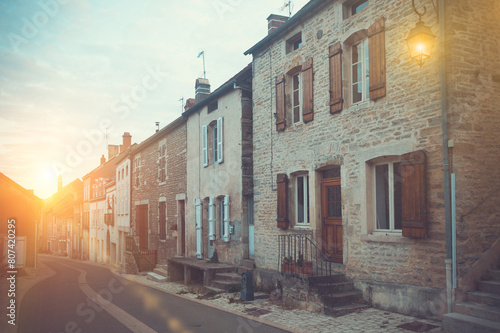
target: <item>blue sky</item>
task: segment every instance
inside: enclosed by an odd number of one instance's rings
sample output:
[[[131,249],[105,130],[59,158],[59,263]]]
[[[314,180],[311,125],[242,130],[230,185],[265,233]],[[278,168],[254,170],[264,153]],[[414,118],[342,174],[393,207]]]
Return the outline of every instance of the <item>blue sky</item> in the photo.
[[[154,133],[156,120],[162,128],[181,114],[181,98],[194,97],[194,80],[203,74],[202,60],[197,58],[200,51],[205,50],[207,75],[213,90],[252,61],[251,56],[244,56],[243,52],[267,35],[267,17],[270,13],[288,15],[288,9],[280,11],[284,0],[188,0],[184,1],[156,0],[128,1],[60,0],[17,0],[0,2],[0,171],[26,188],[34,188],[36,194],[44,199],[56,191],[57,173],[62,173],[64,185],[83,176],[98,165],[100,156],[107,153],[104,132],[108,132],[108,144],[121,144],[123,131],[131,132],[133,142],[139,143]],[[308,0],[298,0],[294,3],[293,14],[306,4]]]

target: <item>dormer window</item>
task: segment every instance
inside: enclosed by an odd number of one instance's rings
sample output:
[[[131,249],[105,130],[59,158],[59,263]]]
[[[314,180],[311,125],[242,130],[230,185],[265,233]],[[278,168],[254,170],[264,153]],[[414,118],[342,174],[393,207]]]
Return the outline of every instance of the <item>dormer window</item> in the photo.
[[[343,5],[343,18],[346,19],[357,14],[367,7],[368,7],[369,3],[369,0],[349,0],[351,1],[346,1]]]
[[[302,45],[302,35],[300,31],[299,33],[288,39],[286,43],[286,52],[287,54],[295,50],[299,49]]]

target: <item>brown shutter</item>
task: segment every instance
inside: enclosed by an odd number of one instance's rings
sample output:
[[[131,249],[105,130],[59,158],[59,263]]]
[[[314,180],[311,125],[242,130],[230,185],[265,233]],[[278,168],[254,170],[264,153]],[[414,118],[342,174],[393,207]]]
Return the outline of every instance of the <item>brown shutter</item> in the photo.
[[[312,121],[314,117],[313,108],[313,58],[309,58],[302,66],[302,81],[303,97],[302,95],[303,103],[302,107],[303,117],[303,122],[306,123]]]
[[[285,122],[285,78],[283,74],[276,77],[276,131],[283,131],[286,125]]]
[[[278,174],[277,177],[277,227],[284,229],[288,228],[289,221],[288,218],[288,179],[286,174]]]
[[[406,237],[423,238],[427,236],[426,196],[425,179],[425,165],[426,157],[424,151],[416,151],[402,156],[401,167],[402,189],[401,199],[402,205],[402,234]]]
[[[333,114],[341,111],[343,107],[342,90],[342,51],[340,42],[337,42],[329,47],[329,58],[330,80],[330,99],[329,103],[330,107],[330,113]]]
[[[368,28],[369,60],[369,91],[370,99],[374,100],[386,96],[386,70],[385,47],[385,23],[384,19],[380,19]]]

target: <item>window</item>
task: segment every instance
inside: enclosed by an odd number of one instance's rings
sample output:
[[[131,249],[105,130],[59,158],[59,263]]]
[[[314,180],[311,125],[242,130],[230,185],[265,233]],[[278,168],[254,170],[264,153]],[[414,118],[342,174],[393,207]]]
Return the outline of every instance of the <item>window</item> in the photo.
[[[160,203],[159,201],[159,236],[160,240],[165,240],[166,238],[166,203],[165,201],[161,201]]]
[[[302,121],[302,95],[301,74],[299,73],[292,77],[292,97],[293,123],[303,122]]]
[[[220,239],[223,239],[224,233],[224,198],[223,196],[218,198],[217,207],[218,205],[219,219],[219,223]]]
[[[302,176],[297,176],[296,179],[295,193],[296,193],[295,199],[296,201],[296,221],[297,225],[305,225],[309,224],[309,182],[307,174]]]
[[[212,127],[212,141],[213,159],[214,163],[217,163],[218,152],[217,150],[218,146],[217,141],[218,143],[218,138],[217,123],[215,123]]]
[[[158,181],[161,182],[165,182],[166,180],[166,143],[164,143],[159,146],[158,153],[159,153],[158,160]]]
[[[209,161],[208,157],[211,150],[213,157],[213,164],[222,163],[223,161],[223,117],[221,117],[216,120],[212,121],[208,126],[204,125],[202,128],[202,152],[203,166],[205,167],[209,165]]]
[[[300,32],[295,35],[287,40],[286,43],[286,52],[287,54],[295,50],[299,49],[302,45],[302,36],[301,32]]]
[[[207,112],[210,113],[218,109],[218,102],[217,100],[212,102],[207,105]]]
[[[353,104],[363,101],[367,100],[369,97],[369,54],[368,39],[364,39],[364,40],[357,44],[352,46],[351,53],[351,82],[352,86],[351,95]]]
[[[375,225],[375,230],[394,231],[400,231],[402,228],[402,208],[401,193],[402,189],[401,174],[401,164],[398,160],[386,163],[375,165],[373,169],[374,188],[375,194],[374,192],[375,203],[374,207]]]
[[[135,178],[134,183],[136,187],[140,186],[141,183],[140,182],[141,174],[140,176],[141,164],[141,160],[140,155],[136,155],[138,156],[135,156],[134,160]]]
[[[369,6],[369,0],[349,0],[344,3],[343,8],[343,18],[346,19],[350,17],[355,15],[364,9]]]

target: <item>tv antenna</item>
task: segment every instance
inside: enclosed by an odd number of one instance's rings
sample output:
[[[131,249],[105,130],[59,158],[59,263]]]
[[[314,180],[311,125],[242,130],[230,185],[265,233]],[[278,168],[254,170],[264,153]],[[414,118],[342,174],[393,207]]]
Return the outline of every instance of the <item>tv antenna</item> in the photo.
[[[293,8],[293,2],[290,0],[286,1],[286,0],[285,1],[283,5],[279,10],[282,12],[288,7],[289,15],[289,17],[291,17]]]
[[[182,97],[177,101],[181,101],[181,112],[183,112],[184,108],[183,109],[184,105],[184,97]]]
[[[205,51],[204,50],[202,51],[198,54],[197,58],[200,58],[200,56],[203,56],[203,78],[206,79],[205,63],[205,53],[204,53]]]

